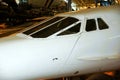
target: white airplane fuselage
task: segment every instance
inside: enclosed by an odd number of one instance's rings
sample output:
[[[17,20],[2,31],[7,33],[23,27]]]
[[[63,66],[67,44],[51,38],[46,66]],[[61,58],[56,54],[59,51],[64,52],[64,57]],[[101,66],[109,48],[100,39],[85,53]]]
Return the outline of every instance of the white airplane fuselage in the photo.
[[[59,36],[57,35],[67,29],[67,27],[57,32],[56,33],[45,38],[36,38],[30,36],[32,35],[27,35],[21,32],[21,33],[3,38],[0,39],[0,80],[8,79],[9,80],[13,79],[12,80],[16,79],[20,80],[27,79],[33,79],[37,78],[46,79],[62,77],[67,76],[74,76],[78,75],[91,73],[96,72],[100,72],[104,71],[115,70],[120,68],[120,6],[113,6],[109,7],[103,7],[101,8],[84,10],[79,12],[74,12],[61,14],[55,16],[70,17],[75,18],[79,20],[72,24],[68,26],[68,28],[77,24],[81,23],[81,26],[79,32],[67,35],[61,35]],[[92,30],[88,29],[89,30],[86,29],[87,21],[88,20],[95,21],[96,28]],[[102,18],[108,26],[107,28],[101,29],[99,23],[99,18]]]

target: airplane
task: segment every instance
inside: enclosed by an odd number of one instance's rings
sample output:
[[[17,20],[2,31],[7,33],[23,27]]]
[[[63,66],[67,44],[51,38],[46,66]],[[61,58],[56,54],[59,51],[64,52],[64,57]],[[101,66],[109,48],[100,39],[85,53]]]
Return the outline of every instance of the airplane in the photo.
[[[101,7],[93,9],[89,9],[64,13],[56,15],[53,17],[36,24],[34,24],[29,27],[25,29],[20,31],[16,31],[12,32],[8,37],[7,33],[3,34],[2,38],[0,40],[0,80],[29,80],[38,78],[43,79],[48,79],[64,77],[69,76],[74,76],[86,74],[90,73],[101,72],[112,70],[116,70],[120,68],[120,5],[115,6]]]

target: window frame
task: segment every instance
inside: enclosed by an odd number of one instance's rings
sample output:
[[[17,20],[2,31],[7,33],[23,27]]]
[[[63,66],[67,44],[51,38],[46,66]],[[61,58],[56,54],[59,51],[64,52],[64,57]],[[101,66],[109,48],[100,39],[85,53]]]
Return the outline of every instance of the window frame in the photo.
[[[84,27],[84,31],[87,32],[100,31],[109,29],[110,27],[106,21],[101,17],[95,17],[93,18],[86,18],[85,20]],[[94,19],[96,24],[96,30],[90,31],[86,31],[86,27],[87,21],[88,20],[90,19]],[[109,28],[101,29],[99,28],[98,19],[99,18],[101,18],[108,27]]]
[[[73,24],[77,24],[75,23],[81,21],[77,18],[69,16],[65,17],[67,16],[57,16],[59,17],[63,17],[63,18],[55,22],[50,25],[49,25],[46,27],[36,31],[36,32],[33,33],[28,36],[30,36],[34,38],[37,38],[32,36],[33,35],[42,30],[51,26],[52,25],[53,25],[59,22],[68,18],[73,18],[77,20],[77,21],[74,22],[68,26],[67,26],[64,28],[56,32],[49,36],[48,37],[56,35],[58,33],[59,35],[59,32],[69,27],[70,26],[75,25]],[[44,38],[42,37],[37,37],[40,38]],[[45,38],[47,38],[46,36]]]

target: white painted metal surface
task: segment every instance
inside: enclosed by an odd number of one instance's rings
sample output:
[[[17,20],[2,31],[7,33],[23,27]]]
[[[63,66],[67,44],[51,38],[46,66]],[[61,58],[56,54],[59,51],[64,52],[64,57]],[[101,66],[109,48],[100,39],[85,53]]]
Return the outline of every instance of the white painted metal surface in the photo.
[[[31,35],[27,34],[24,32],[19,33],[19,34],[3,38],[0,39],[0,80],[6,80],[4,79],[13,80],[19,80],[40,78],[43,79],[55,78],[67,76],[73,76],[77,75],[90,73],[104,71],[119,69],[120,63],[120,6],[114,6],[110,7],[105,7],[94,9],[89,9],[84,11],[67,13],[58,15],[56,16],[64,16],[64,19],[62,18],[64,21],[65,17],[70,17],[75,18],[79,21],[77,21],[70,25],[44,38],[38,37],[36,38]],[[81,23],[80,30],[79,32],[71,34],[59,35],[62,31],[63,32],[69,28],[78,24]],[[86,31],[86,26],[88,18],[89,19],[95,19],[96,21],[97,29],[92,31]],[[107,23],[109,27],[106,29],[100,30],[98,27],[97,18],[101,18]],[[58,23],[56,22],[48,25],[47,27],[56,23]],[[42,30],[43,29],[38,30],[41,32]],[[61,19],[57,22],[62,21]],[[39,23],[41,24],[45,23],[43,22],[44,23]],[[32,26],[35,27],[37,26]]]

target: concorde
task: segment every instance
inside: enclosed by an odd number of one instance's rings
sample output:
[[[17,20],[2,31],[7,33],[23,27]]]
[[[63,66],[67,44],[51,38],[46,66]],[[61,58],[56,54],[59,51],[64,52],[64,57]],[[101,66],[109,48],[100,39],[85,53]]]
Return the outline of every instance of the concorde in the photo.
[[[14,34],[12,34],[6,37],[3,36],[7,34],[3,34],[2,38],[0,38],[0,80],[26,80],[38,78],[44,79],[59,78],[59,77],[72,76],[97,72],[113,70],[116,70],[120,68],[120,7],[119,5],[117,6],[101,7],[99,8],[83,10],[76,12],[70,12],[57,15],[52,18],[31,26],[30,27],[18,32],[14,31]]]

